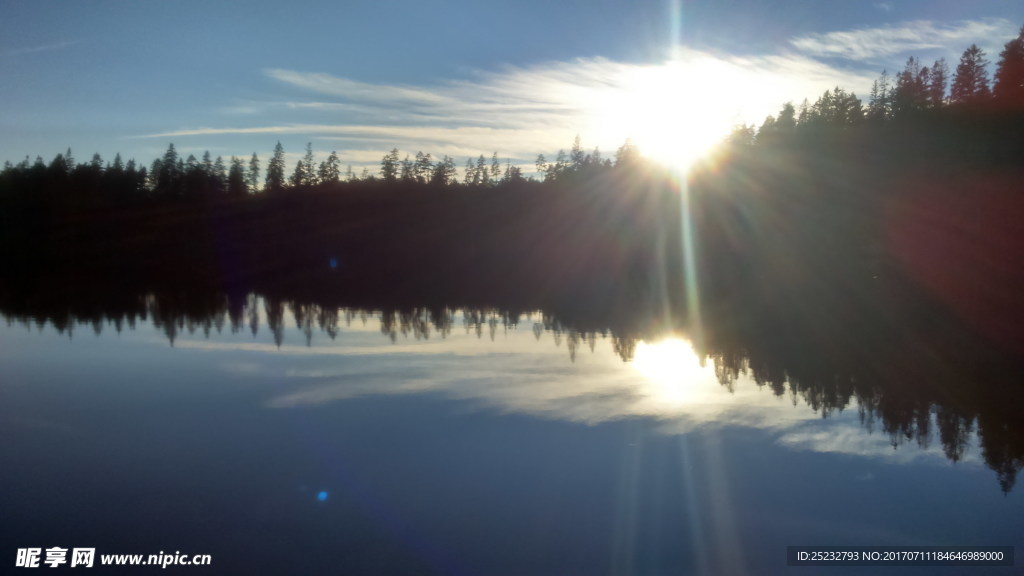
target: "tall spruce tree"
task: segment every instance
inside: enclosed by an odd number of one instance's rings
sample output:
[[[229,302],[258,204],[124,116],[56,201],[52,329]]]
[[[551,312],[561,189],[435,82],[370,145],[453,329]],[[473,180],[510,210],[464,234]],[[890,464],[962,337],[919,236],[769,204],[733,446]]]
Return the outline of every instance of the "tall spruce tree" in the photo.
[[[265,189],[270,192],[278,192],[284,189],[285,181],[285,155],[283,147],[278,140],[271,159],[268,164],[266,172]]]
[[[304,185],[306,172],[306,169],[304,165],[304,161],[300,159],[297,162],[294,170],[290,179],[290,185],[294,188]]]
[[[222,157],[218,156],[213,164],[212,172],[209,176],[211,183],[214,192],[219,194],[225,191],[227,186],[228,172]]]
[[[949,68],[944,58],[937,59],[931,68],[931,72],[929,84],[927,88],[928,94],[928,105],[932,108],[940,108],[945,105],[946,99],[946,92],[949,76]]]
[[[182,172],[181,160],[172,142],[166,151],[160,164],[156,182],[156,190],[159,194],[166,195],[176,195],[179,190]]]
[[[985,57],[985,52],[973,43],[962,55],[952,84],[950,101],[955,104],[966,105],[977,105],[988,101],[991,95],[987,69],[988,62]]]
[[[311,142],[307,142],[306,151],[302,160],[301,185],[310,186],[316,185],[318,181],[315,162]]]
[[[258,190],[258,186],[260,169],[260,162],[256,153],[254,152],[249,160],[248,169],[246,174],[248,187],[250,193],[254,193]]]
[[[919,61],[916,57],[910,56],[903,70],[896,76],[896,83],[892,93],[892,113],[895,118],[900,118],[921,111],[928,107],[929,88],[931,80],[930,70],[926,67],[921,67]]]
[[[1003,106],[1017,108],[1024,108],[1024,27],[1022,27],[1019,36],[1005,44],[1004,50],[1000,53],[1000,57],[994,77],[994,86],[993,90],[996,101]]]
[[[227,193],[231,196],[245,196],[248,192],[246,168],[242,159],[232,156],[230,162],[230,166],[227,177]]]
[[[879,78],[874,81],[869,97],[869,102],[866,116],[869,121],[876,124],[888,120],[891,116],[891,89],[887,70],[883,70]]]

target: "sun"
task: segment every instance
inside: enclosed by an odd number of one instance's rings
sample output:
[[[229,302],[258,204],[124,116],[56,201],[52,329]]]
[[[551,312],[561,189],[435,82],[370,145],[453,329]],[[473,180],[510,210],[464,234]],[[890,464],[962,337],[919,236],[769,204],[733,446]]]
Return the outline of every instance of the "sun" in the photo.
[[[681,408],[701,403],[720,388],[716,383],[714,367],[710,362],[703,366],[689,341],[677,338],[670,338],[652,343],[642,342],[637,346],[632,363],[635,370],[645,377],[641,392],[663,408]]]
[[[668,167],[684,171],[706,156],[740,123],[737,99],[740,95],[749,95],[748,79],[744,79],[742,70],[721,61],[708,58],[672,61],[656,65],[631,68],[623,71],[592,105],[593,127],[603,141],[630,138],[643,155]]]

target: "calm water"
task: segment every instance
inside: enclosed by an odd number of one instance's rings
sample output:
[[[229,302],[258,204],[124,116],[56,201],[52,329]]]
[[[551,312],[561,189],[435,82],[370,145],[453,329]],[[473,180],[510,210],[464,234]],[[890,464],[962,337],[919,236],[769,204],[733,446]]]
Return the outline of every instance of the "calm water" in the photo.
[[[912,436],[880,419],[871,400],[855,395],[831,409],[811,392],[756,383],[747,364],[699,356],[682,333],[629,339],[566,329],[537,313],[512,317],[475,310],[401,316],[346,310],[309,310],[250,299],[234,322],[225,315],[167,321],[154,311],[130,325],[98,316],[94,323],[11,318],[0,329],[0,536],[9,568],[19,547],[95,547],[98,554],[210,554],[213,566],[180,569],[187,573],[502,574],[766,574],[817,570],[785,567],[786,545],[1002,545],[1024,550],[1024,497],[1020,488],[1001,486],[977,419],[964,421],[952,448],[940,409],[927,407]],[[876,572],[880,569],[831,568],[830,573]],[[969,573],[1012,573],[1014,568],[989,568]]]

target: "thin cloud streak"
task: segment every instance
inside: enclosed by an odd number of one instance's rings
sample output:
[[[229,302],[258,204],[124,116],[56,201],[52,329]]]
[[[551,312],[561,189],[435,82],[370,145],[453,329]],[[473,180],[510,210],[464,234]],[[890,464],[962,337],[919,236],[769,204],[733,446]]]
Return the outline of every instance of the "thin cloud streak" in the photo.
[[[926,20],[914,21],[892,26],[807,35],[791,40],[791,45],[802,53],[812,56],[861,61],[878,59],[917,50],[936,49],[962,50],[970,44],[992,37],[1012,37],[1016,27],[1006,19],[986,19],[971,21],[964,21],[953,24],[943,24]]]
[[[61,41],[42,45],[32,46],[19,48],[3,51],[2,54],[9,56],[23,55],[58,50],[70,47],[79,43],[79,41]]]
[[[442,101],[444,97],[427,89],[394,85],[371,84],[321,73],[304,73],[290,70],[276,69],[267,69],[266,75],[277,80],[320,94],[347,97],[357,97],[370,100],[409,103],[437,102]]]

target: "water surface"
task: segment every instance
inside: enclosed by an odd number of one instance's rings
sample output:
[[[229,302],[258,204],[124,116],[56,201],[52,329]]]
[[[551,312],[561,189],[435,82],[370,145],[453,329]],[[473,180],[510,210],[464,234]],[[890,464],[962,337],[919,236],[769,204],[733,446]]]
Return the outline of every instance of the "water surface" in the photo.
[[[181,571],[215,573],[485,574],[784,574],[787,545],[1009,545],[1024,546],[1024,500],[995,459],[997,431],[1013,439],[1020,431],[970,407],[956,420],[957,406],[932,404],[914,414],[912,430],[898,423],[883,399],[860,392],[829,398],[829,389],[766,376],[756,360],[699,352],[684,332],[650,333],[642,337],[575,330],[540,312],[515,314],[486,309],[425,309],[383,312],[306,306],[250,296],[236,307],[205,315],[175,312],[153,297],[139,302],[146,315],[98,314],[91,318],[12,315],[0,330],[0,460],[0,529],[11,563],[16,547],[97,547],[97,553],[142,554],[177,551],[212,555],[213,567]]]

